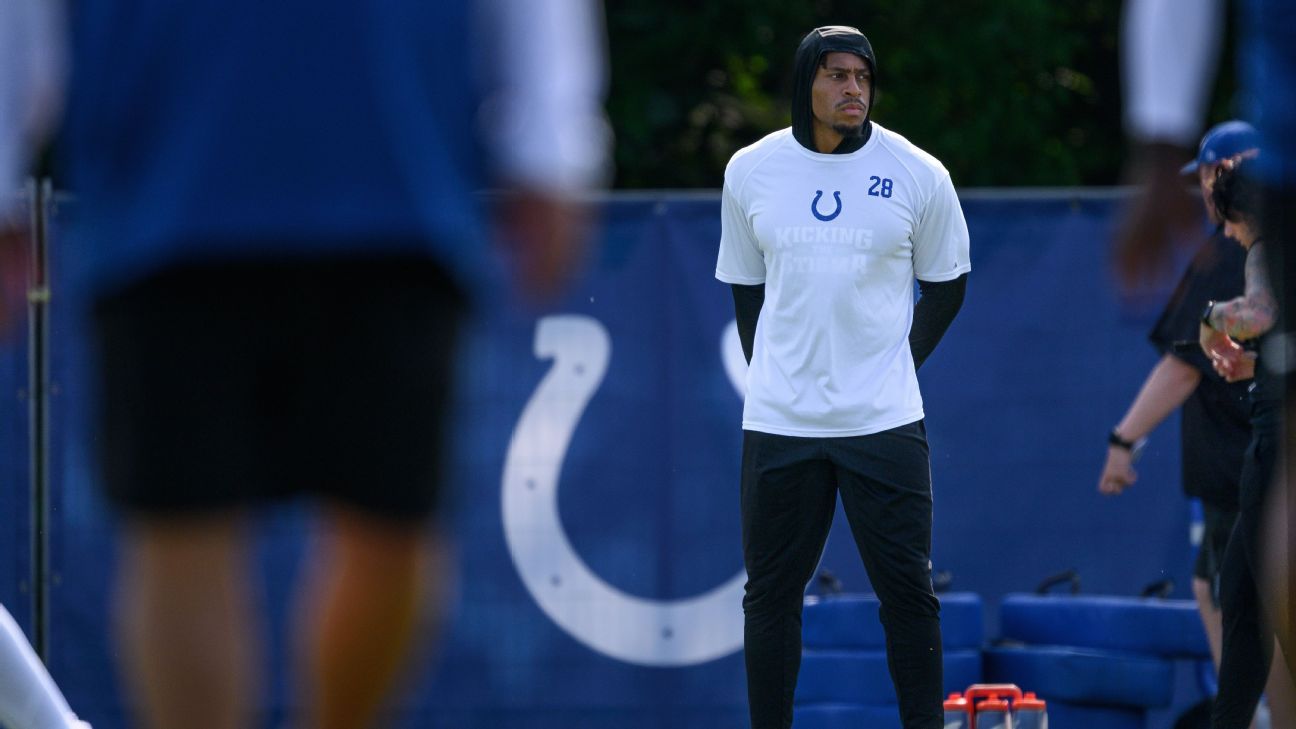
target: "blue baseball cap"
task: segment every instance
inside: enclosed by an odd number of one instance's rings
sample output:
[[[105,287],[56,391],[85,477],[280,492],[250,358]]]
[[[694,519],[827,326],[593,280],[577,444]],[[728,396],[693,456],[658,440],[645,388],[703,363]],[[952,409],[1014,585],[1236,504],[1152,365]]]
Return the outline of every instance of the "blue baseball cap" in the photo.
[[[1238,120],[1231,120],[1219,124],[1209,129],[1201,140],[1197,157],[1182,168],[1180,173],[1185,175],[1195,173],[1200,165],[1217,163],[1223,160],[1259,147],[1259,135],[1255,128],[1246,122]]]

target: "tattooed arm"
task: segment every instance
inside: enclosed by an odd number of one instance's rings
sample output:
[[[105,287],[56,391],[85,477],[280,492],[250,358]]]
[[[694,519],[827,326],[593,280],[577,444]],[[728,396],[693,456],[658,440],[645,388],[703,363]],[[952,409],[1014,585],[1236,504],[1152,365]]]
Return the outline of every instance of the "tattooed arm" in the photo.
[[[1264,262],[1263,243],[1255,243],[1249,252],[1245,266],[1245,291],[1243,296],[1216,304],[1212,309],[1209,323],[1212,328],[1235,339],[1244,340],[1256,338],[1273,326],[1277,313],[1277,305],[1269,288]]]
[[[1249,379],[1254,375],[1254,356],[1244,350],[1234,339],[1244,340],[1256,338],[1272,327],[1276,321],[1277,305],[1269,288],[1264,263],[1263,243],[1256,243],[1249,252],[1245,269],[1245,293],[1240,297],[1214,305],[1200,328],[1200,343],[1218,373],[1230,382]]]

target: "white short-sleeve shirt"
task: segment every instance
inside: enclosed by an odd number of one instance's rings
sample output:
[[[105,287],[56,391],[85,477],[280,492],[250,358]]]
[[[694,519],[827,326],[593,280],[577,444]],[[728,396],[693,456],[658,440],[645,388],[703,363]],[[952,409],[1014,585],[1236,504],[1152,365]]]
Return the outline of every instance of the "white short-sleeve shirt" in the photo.
[[[726,170],[722,199],[722,232],[715,278],[730,284],[765,284],[765,300],[756,331],[743,418],[743,429],[790,436],[823,437],[867,435],[916,421],[925,416],[908,341],[913,312],[914,278],[932,282],[953,280],[970,270],[968,230],[949,175],[941,163],[900,136],[874,123],[870,140],[856,152],[839,155],[814,153],[798,143],[787,128],[735,153]]]

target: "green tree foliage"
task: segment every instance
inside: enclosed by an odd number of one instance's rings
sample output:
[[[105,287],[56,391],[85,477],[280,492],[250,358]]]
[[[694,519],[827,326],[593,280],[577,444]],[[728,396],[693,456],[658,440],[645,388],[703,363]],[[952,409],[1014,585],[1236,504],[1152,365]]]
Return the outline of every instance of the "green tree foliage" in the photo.
[[[871,40],[878,58],[878,83],[874,119],[942,159],[958,186],[1104,185],[1118,183],[1125,147],[1120,118],[1120,83],[1117,48],[1121,0],[913,0],[881,2],[834,0],[712,0],[686,4],[678,0],[614,0],[606,4],[613,80],[608,109],[616,131],[617,186],[624,188],[718,187],[732,152],[789,123],[790,72],[794,48],[809,28],[832,23],[858,26]]]

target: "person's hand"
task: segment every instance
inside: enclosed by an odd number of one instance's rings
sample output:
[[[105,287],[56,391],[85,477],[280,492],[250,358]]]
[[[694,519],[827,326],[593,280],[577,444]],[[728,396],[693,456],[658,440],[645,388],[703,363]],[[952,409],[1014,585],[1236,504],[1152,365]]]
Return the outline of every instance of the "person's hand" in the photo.
[[[1233,382],[1249,379],[1254,376],[1254,356],[1244,350],[1240,345],[1225,334],[1203,324],[1199,328],[1199,342],[1216,372],[1228,382]]]
[[[1244,352],[1242,357],[1236,364],[1232,365],[1228,372],[1218,372],[1226,381],[1231,383],[1253,379],[1255,375],[1255,369],[1256,357],[1253,352]]]
[[[1126,288],[1133,288],[1165,274],[1171,252],[1176,242],[1187,242],[1194,239],[1192,234],[1200,219],[1200,212],[1192,196],[1186,193],[1184,181],[1178,172],[1183,162],[1193,156],[1192,151],[1168,144],[1146,144],[1138,151],[1131,175],[1131,183],[1142,188],[1125,213],[1115,242],[1115,261],[1118,281]]]
[[[1137,479],[1137,473],[1132,466],[1132,455],[1130,451],[1114,445],[1109,445],[1105,462],[1098,486],[1099,492],[1104,495],[1119,495],[1128,487],[1134,484]]]
[[[533,190],[517,190],[505,194],[501,201],[501,236],[514,255],[514,276],[516,284],[525,298],[537,303],[550,301],[557,296],[575,275],[583,261],[587,247],[588,213],[585,204],[551,194]]]

